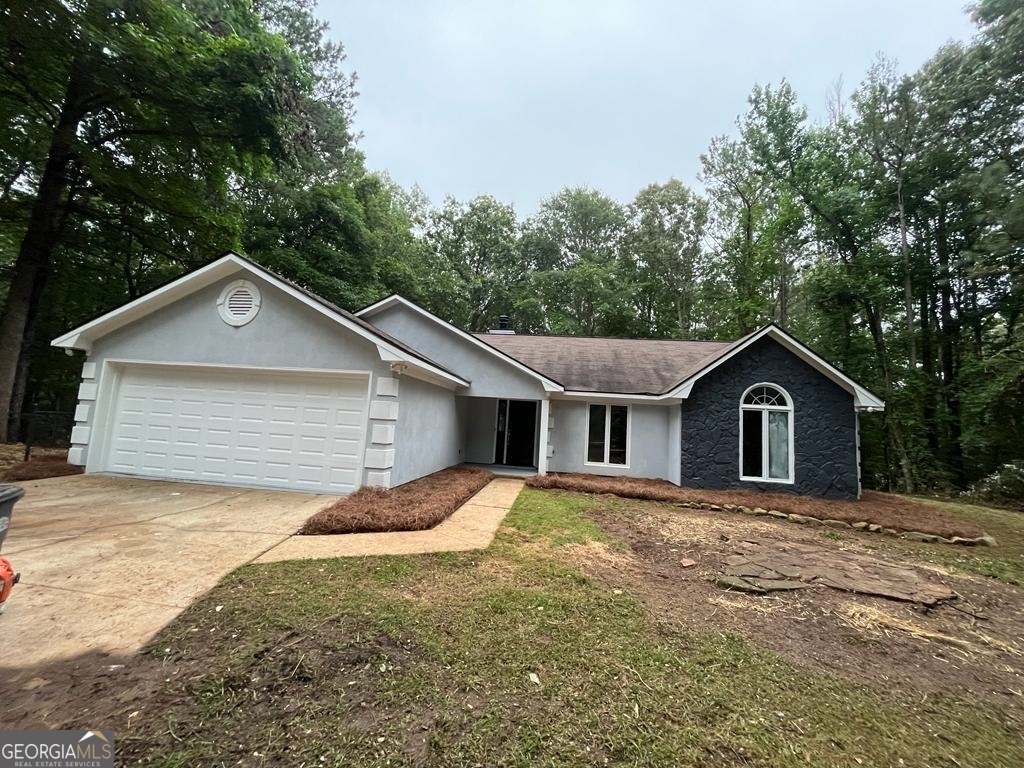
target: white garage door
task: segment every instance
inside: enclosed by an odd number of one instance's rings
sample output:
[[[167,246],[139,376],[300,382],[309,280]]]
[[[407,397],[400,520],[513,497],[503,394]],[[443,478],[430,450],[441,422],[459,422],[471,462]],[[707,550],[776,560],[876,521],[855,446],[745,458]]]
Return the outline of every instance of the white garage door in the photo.
[[[314,375],[290,372],[136,366],[124,368],[115,398],[104,470],[118,473],[204,482],[348,493],[361,484],[363,442],[366,420],[367,376]]]

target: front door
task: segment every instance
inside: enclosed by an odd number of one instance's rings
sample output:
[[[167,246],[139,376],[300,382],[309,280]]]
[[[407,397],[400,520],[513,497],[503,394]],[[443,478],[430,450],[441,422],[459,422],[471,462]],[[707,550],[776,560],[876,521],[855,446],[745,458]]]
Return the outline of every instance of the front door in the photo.
[[[498,407],[496,437],[495,464],[529,467],[535,466],[534,454],[536,431],[537,405],[536,401],[498,400]]]

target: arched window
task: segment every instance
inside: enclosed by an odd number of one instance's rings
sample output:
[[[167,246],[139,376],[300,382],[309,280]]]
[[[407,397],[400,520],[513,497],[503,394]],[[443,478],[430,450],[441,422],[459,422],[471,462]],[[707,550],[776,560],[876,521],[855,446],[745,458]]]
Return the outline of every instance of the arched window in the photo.
[[[749,388],[742,397],[740,408],[740,479],[747,480],[792,483],[794,467],[793,438],[793,409],[792,402],[787,393],[779,387],[772,384],[762,383]]]

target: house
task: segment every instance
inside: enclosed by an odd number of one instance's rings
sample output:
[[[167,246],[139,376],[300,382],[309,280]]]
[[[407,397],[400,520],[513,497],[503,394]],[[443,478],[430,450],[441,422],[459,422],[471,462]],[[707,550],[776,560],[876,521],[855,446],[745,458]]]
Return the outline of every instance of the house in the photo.
[[[364,485],[392,487],[452,465],[470,463],[534,468],[540,474],[553,471],[662,478],[686,486],[783,490],[843,499],[859,495],[858,413],[884,408],[878,398],[773,324],[732,343],[517,335],[505,327],[484,335],[464,332],[398,295],[351,314],[236,254],[231,253],[57,338],[54,346],[86,352],[69,460],[93,472],[344,494]]]

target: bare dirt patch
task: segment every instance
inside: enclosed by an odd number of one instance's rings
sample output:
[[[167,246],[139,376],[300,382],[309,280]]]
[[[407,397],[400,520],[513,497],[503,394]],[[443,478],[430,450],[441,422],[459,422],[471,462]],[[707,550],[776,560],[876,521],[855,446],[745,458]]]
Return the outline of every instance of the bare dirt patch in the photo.
[[[891,539],[889,547],[868,549],[857,535],[851,533],[837,541],[830,532],[763,518],[727,517],[705,513],[647,506],[630,510],[595,510],[587,514],[607,532],[628,544],[629,551],[618,551],[603,544],[567,545],[562,548],[588,574],[606,586],[631,592],[661,621],[699,631],[720,630],[737,632],[756,644],[782,654],[793,662],[880,686],[907,685],[930,692],[954,692],[965,688],[1015,707],[1024,708],[1024,590],[990,579],[956,576],[915,560],[906,544]],[[748,594],[723,588],[716,583],[738,552],[774,551],[795,546],[854,562],[870,559],[913,574],[922,582],[953,591],[955,599],[939,602],[933,607],[843,591],[815,582],[794,591]]]
[[[160,751],[180,748],[183,743],[215,744],[218,764],[247,763],[262,746],[251,741],[255,723],[272,724],[287,740],[296,743],[339,737],[338,724],[351,736],[370,739],[394,718],[422,721],[425,713],[380,706],[381,680],[404,672],[419,663],[421,652],[414,642],[360,625],[357,618],[337,616],[302,631],[286,630],[261,646],[225,654],[225,647],[199,640],[166,655],[155,649],[138,657],[92,653],[73,659],[21,670],[0,670],[5,728],[69,728],[82,721],[99,722],[117,731],[119,763],[127,764]],[[409,729],[407,752],[415,755],[428,731]],[[309,758],[297,753],[294,765]]]
[[[479,468],[455,467],[446,469],[389,490],[363,488],[314,514],[307,520],[299,531],[300,535],[325,535],[364,532],[412,531],[432,528],[447,518],[476,493],[489,483],[494,474]]]
[[[569,473],[549,473],[548,475],[529,478],[525,483],[532,487],[564,490],[587,493],[611,494],[621,497],[679,504],[692,503],[713,504],[724,508],[728,505],[767,509],[824,520],[835,520],[850,524],[867,523],[904,532],[914,531],[946,537],[976,538],[985,534],[982,529],[970,522],[953,517],[940,508],[925,502],[873,491],[864,491],[860,500],[834,500],[790,494],[732,490],[728,491],[680,487],[663,480],[644,478],[628,478]]]
[[[67,449],[32,448],[29,461],[24,460],[25,445],[16,443],[0,444],[0,482],[20,482],[82,473],[82,468],[66,463]]]

